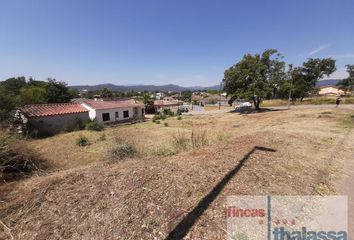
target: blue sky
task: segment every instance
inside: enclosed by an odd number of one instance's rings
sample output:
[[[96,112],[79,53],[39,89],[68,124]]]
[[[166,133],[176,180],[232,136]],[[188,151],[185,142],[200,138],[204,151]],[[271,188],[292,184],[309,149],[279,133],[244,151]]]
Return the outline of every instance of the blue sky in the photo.
[[[32,76],[37,79],[44,79],[50,77],[66,81],[71,85],[108,83],[121,84],[178,84],[184,86],[205,86],[217,84],[222,79],[224,70],[241,59],[245,53],[257,53],[269,48],[276,48],[284,55],[287,62],[299,65],[309,57],[333,57],[337,59],[338,71],[331,77],[340,78],[345,77],[345,64],[354,64],[354,0],[298,0],[294,1],[276,0],[250,0],[246,1],[228,0],[141,0],[112,1],[72,0],[0,0],[0,80],[15,76]]]

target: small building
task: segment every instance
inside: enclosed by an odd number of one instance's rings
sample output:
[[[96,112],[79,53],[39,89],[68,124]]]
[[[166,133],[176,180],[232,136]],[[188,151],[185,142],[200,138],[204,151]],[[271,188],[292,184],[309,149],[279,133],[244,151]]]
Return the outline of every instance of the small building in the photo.
[[[113,101],[95,100],[86,99],[81,102],[82,106],[86,108],[89,112],[89,118],[93,120],[94,119],[101,123],[110,123],[129,122],[133,122],[140,121],[144,120],[145,116],[145,105],[133,99],[115,100]]]
[[[171,98],[165,98],[162,100],[155,100],[154,103],[155,112],[161,112],[165,109],[168,109],[175,113],[177,112],[180,104],[178,100],[175,100]]]
[[[334,86],[322,86],[319,91],[318,94],[324,96],[336,96],[345,95],[345,92],[344,91],[339,89],[338,87]]]
[[[21,125],[23,129],[19,129],[20,132],[26,131],[27,134],[31,133],[37,136],[48,136],[53,135],[60,132],[72,130],[79,128],[87,121],[89,120],[89,110],[85,108],[78,103],[54,103],[52,104],[36,104],[26,105],[22,107],[17,109],[15,117],[21,121]]]

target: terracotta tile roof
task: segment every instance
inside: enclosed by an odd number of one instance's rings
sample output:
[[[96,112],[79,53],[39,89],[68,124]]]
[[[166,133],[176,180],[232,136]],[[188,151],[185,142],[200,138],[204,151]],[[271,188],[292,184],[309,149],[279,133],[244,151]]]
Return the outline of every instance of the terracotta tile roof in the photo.
[[[89,111],[78,103],[54,103],[52,104],[38,104],[26,105],[23,107],[19,108],[20,111],[28,117],[35,117],[48,116],[59,115],[77,113],[87,112]]]
[[[179,105],[178,101],[176,100],[169,100],[171,101],[163,100],[155,100],[154,102],[154,106],[175,106]]]
[[[98,110],[99,109],[111,109],[129,107],[143,107],[144,105],[144,104],[133,99],[121,100],[109,101],[97,100],[97,101],[89,99],[85,99],[83,102],[90,106],[94,109]]]

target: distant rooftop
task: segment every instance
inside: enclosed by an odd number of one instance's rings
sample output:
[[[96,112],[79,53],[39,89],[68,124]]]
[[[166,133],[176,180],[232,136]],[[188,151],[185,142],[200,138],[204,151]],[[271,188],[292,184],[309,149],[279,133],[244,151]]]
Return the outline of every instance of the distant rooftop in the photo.
[[[133,99],[129,99],[110,101],[106,101],[98,99],[99,100],[86,99],[82,102],[90,106],[94,109],[110,109],[128,107],[139,107],[144,106],[144,104]]]

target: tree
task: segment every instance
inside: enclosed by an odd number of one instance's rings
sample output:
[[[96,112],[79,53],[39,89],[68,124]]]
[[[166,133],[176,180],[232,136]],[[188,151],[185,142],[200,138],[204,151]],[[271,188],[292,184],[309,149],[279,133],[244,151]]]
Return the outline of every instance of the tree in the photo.
[[[317,81],[324,77],[326,75],[328,76],[333,73],[336,69],[335,60],[330,58],[318,59],[310,59],[306,62],[305,61],[301,67],[294,68],[291,74],[292,79],[293,83],[293,89],[292,98],[295,99],[300,98],[301,101],[312,92],[314,91]]]
[[[69,102],[71,98],[71,96],[69,90],[66,83],[61,81],[57,81],[56,79],[47,78],[48,82],[45,86],[46,96],[46,102],[51,103],[62,103]]]
[[[154,103],[153,99],[151,99],[150,95],[145,93],[143,96],[143,103],[144,103],[146,108],[145,109],[146,113],[148,113],[153,114],[155,111],[154,107]]]
[[[25,86],[26,86],[26,81],[25,77],[21,76],[23,77],[10,78],[0,83],[4,90],[11,94],[12,94],[16,95],[20,93],[21,89]]]
[[[224,90],[234,98],[243,99],[253,101],[256,110],[259,110],[259,107],[262,100],[268,98],[275,97],[281,81],[285,78],[285,64],[282,60],[282,55],[278,53],[278,51],[274,49],[269,49],[260,54],[253,55],[249,54],[245,55],[241,61],[232,66],[224,72]]]
[[[351,93],[352,94],[353,94],[354,88],[354,64],[352,65],[348,64],[347,66],[346,64],[348,75],[349,73],[349,77],[346,78],[337,83],[337,87],[338,85],[340,89],[341,89]]]
[[[30,85],[26,86],[28,87],[23,88],[23,89],[20,94],[20,99],[21,105],[29,104],[33,104],[46,103],[46,91],[44,86]]]
[[[100,96],[103,98],[111,98],[113,95],[112,90],[111,92],[108,88],[104,87],[104,88],[100,90]]]
[[[189,91],[182,91],[181,94],[182,99],[187,102],[191,102],[192,95],[192,91],[188,90]]]

